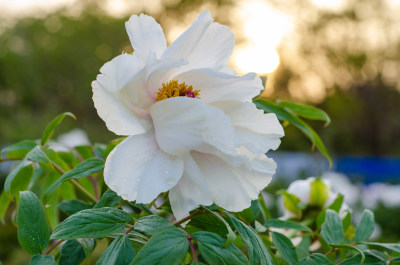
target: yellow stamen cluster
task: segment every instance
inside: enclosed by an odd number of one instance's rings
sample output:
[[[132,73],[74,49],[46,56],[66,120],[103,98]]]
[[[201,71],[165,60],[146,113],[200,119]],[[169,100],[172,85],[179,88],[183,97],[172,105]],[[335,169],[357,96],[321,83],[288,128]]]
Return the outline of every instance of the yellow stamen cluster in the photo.
[[[190,86],[186,85],[186,83],[179,83],[175,80],[172,80],[167,83],[163,83],[162,86],[157,93],[156,101],[160,101],[168,98],[177,97],[188,97],[199,98],[199,90],[194,90],[193,92],[193,88],[190,84]]]

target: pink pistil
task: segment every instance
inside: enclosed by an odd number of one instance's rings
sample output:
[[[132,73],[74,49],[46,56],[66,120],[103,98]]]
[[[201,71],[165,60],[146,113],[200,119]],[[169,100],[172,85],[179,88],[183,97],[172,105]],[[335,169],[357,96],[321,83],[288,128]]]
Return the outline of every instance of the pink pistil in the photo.
[[[191,98],[195,98],[195,96],[194,92],[190,91],[186,91],[186,96]]]

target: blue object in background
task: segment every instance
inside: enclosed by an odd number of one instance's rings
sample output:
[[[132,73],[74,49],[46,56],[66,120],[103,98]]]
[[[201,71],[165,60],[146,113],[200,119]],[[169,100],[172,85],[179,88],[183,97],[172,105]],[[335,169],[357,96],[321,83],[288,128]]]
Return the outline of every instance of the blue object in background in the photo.
[[[351,178],[355,178],[367,184],[375,182],[379,182],[392,181],[400,182],[400,158],[372,157],[341,156],[335,159],[334,164],[334,171],[342,173],[349,176]]]

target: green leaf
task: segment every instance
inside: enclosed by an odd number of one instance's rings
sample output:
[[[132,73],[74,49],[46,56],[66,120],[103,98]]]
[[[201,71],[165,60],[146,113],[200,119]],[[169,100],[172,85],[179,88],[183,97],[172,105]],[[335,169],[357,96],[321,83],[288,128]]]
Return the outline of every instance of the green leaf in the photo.
[[[358,264],[369,265],[385,265],[388,263],[384,260],[382,260],[374,255],[369,254],[371,253],[365,252],[364,255],[365,258],[363,264],[362,261],[363,257],[361,254],[357,254],[357,255],[343,261],[340,265],[354,265]]]
[[[284,207],[291,212],[297,215],[299,213],[301,201],[296,195],[289,193],[288,192],[284,190],[280,190],[278,193],[282,194],[283,196]]]
[[[197,228],[201,230],[212,232],[225,237],[228,232],[226,227],[225,224],[220,221],[215,215],[207,214],[201,214],[203,215],[198,215],[191,219],[189,223],[188,222],[188,226],[192,226]]]
[[[94,249],[95,249],[96,245],[96,240],[92,238],[78,238],[77,240],[78,242],[82,247],[85,253],[86,259],[87,257],[88,262],[88,264],[90,260]]]
[[[70,170],[70,166],[59,156],[59,153],[53,150],[46,147],[46,148],[43,149],[43,151],[46,155],[49,160],[55,164],[60,168],[65,171],[66,171]]]
[[[372,246],[377,246],[385,248],[395,252],[400,253],[400,244],[392,243],[385,243],[369,242],[362,242],[360,243]]]
[[[47,218],[49,224],[52,231],[58,224],[59,222],[59,209],[58,211],[59,196],[54,196],[49,200],[48,200],[44,206],[45,206],[45,211]],[[56,181],[59,176],[59,172],[53,171],[48,174],[41,184],[44,190],[48,187],[55,181]]]
[[[311,238],[309,237],[303,237],[302,241],[300,243],[296,248],[296,252],[298,257],[300,260],[308,256],[309,256],[309,248],[311,244]]]
[[[326,121],[325,126],[329,125],[331,121],[330,118],[326,112],[320,109],[310,106],[296,103],[285,101],[280,101],[278,104],[283,107],[290,110],[291,111],[302,117],[313,120],[317,120]]]
[[[336,198],[332,204],[327,208],[330,209],[331,209],[338,213],[339,213],[339,212],[341,208],[343,203],[344,197],[342,194],[338,194]]]
[[[310,185],[310,205],[314,205],[323,207],[328,199],[329,199],[329,187],[320,179],[322,178],[316,178]]]
[[[338,195],[332,204],[318,214],[317,219],[317,227],[320,227],[324,221],[325,220],[326,210],[327,209],[331,209],[339,213],[340,210],[342,205],[343,201],[344,198],[342,194],[338,194]],[[348,226],[347,226],[343,228],[345,232]],[[348,220],[351,221],[351,220],[352,219]],[[347,215],[346,216],[347,218]],[[350,217],[351,219],[351,216]],[[347,220],[346,221],[347,223]]]
[[[6,147],[1,150],[0,153],[5,153],[5,156],[9,158],[22,158],[26,156],[26,154],[36,146],[38,145],[35,141],[31,140],[23,140],[19,142]]]
[[[90,238],[105,237],[122,230],[127,223],[132,223],[133,221],[132,217],[128,214],[118,209],[105,207],[107,208],[91,209],[83,210],[69,217],[56,227],[52,235],[52,239],[63,239],[67,240],[79,238]]]
[[[102,159],[96,158],[91,158],[82,162],[74,168],[64,174],[47,189],[44,196],[44,201],[47,201],[51,194],[65,181],[71,179],[75,179],[82,178],[97,172],[101,171],[104,167],[104,162]]]
[[[227,239],[224,245],[224,247],[228,245],[235,240],[236,236],[232,229],[225,219],[222,217],[216,212],[214,212],[204,207],[203,208],[203,209],[212,214],[220,220],[225,226],[228,232],[227,236],[226,234]]]
[[[354,240],[357,242],[359,242],[367,240],[372,234],[375,228],[375,224],[374,215],[370,210],[366,209],[365,209],[362,216],[361,220],[355,231]]]
[[[44,169],[53,170],[54,168],[51,162],[47,156],[42,150],[40,146],[37,146],[31,150],[27,155],[26,158],[39,163]]]
[[[137,254],[137,255],[130,265],[177,265],[185,259],[189,246],[186,233],[176,228],[173,229],[167,229],[160,232],[151,237],[151,238]]]
[[[25,163],[25,159],[24,161],[19,163],[11,172],[7,177],[4,184],[4,191],[11,197],[15,197],[19,192],[27,189],[32,178],[34,170],[32,165],[23,166]]]
[[[109,189],[102,195],[102,196],[98,203],[97,202],[93,208],[112,207],[114,207],[120,203],[121,199],[121,197],[119,196],[113,191]]]
[[[351,213],[349,212],[348,211],[345,217],[344,217],[342,222],[343,224],[343,228],[345,232],[346,232],[349,227],[351,223]]]
[[[305,258],[300,261],[299,265],[334,265],[328,258],[321,254],[317,253],[316,254],[312,254],[311,256]]]
[[[73,200],[69,200],[63,201],[58,205],[59,209],[65,213],[69,216],[81,211],[84,210],[92,208],[92,205],[80,200],[72,199]]]
[[[344,240],[344,236],[343,225],[341,220],[336,212],[330,209],[327,209],[326,212],[325,222],[322,224],[321,229],[321,234],[322,236],[328,244],[339,244],[343,242]]]
[[[86,160],[93,157],[94,156],[92,147],[87,145],[80,145],[82,146],[77,146],[73,148],[78,152],[78,154],[81,156],[82,160]]]
[[[118,237],[110,244],[106,250],[101,256],[96,265],[129,265],[135,256],[136,254],[133,248],[132,244],[126,235]]]
[[[11,200],[9,196],[8,197],[4,190],[0,196],[0,220],[3,224],[5,220],[5,217],[8,207],[11,202]]]
[[[68,116],[73,118],[76,119],[76,118],[73,113],[68,112],[64,112],[66,113],[63,113],[54,118],[47,126],[42,135],[41,141],[41,145],[44,146],[48,141],[51,137],[54,131],[65,117]]]
[[[258,201],[260,212],[261,213],[264,220],[264,221],[268,221],[266,220],[271,219],[271,214],[265,203],[264,199],[261,193],[260,192],[258,199]]]
[[[197,244],[199,249],[202,256],[208,263],[208,264],[219,265],[219,264],[223,265],[227,264],[232,265],[241,265],[250,264],[245,255],[233,244],[223,247],[225,240],[218,235],[210,232],[201,231],[193,234],[193,238],[197,239]]]
[[[85,253],[81,245],[75,240],[67,240],[63,245],[60,252],[59,265],[79,265],[85,258]]]
[[[225,212],[229,216],[231,221],[242,238],[243,242],[247,245],[250,262],[253,265],[257,264],[261,261],[261,265],[273,265],[274,263],[271,255],[269,251],[257,233],[253,228],[248,226],[239,220],[229,213]]]
[[[359,249],[351,245],[341,244],[331,244],[330,246],[334,248],[338,248],[349,249],[355,251],[359,253],[360,256],[361,254],[361,263],[363,263],[365,259],[365,256],[363,252]]]
[[[31,259],[29,264],[32,265],[56,265],[56,262],[53,256],[48,255],[44,255],[37,254],[33,255]]]
[[[311,141],[328,160],[331,166],[332,164],[332,160],[325,146],[320,138],[316,132],[306,123],[298,117],[293,115],[280,106],[265,99],[259,97],[259,98],[253,100],[258,109],[262,109],[267,112],[275,113],[280,120],[284,121],[288,121],[302,131]]]
[[[272,232],[272,239],[276,247],[283,257],[290,265],[294,265],[298,264],[298,258],[293,244],[290,239],[283,235],[283,234],[275,232]]]
[[[147,205],[140,203],[130,202],[128,203],[135,207],[144,212],[150,215],[153,215],[153,213]]]
[[[149,235],[153,235],[158,233],[162,230],[173,228],[175,228],[175,226],[171,224],[168,220],[159,216],[153,215],[149,216],[146,216],[141,218],[134,224],[134,228],[144,233]]]
[[[308,227],[299,223],[294,222],[290,221],[275,219],[270,219],[272,220],[268,220],[265,224],[265,226],[275,228],[287,229],[291,229],[313,233],[313,231]]]
[[[37,254],[42,253],[47,246],[49,242],[50,234],[50,230],[46,219],[44,210],[38,197],[33,193],[29,191],[24,191],[20,193],[20,196],[17,213],[18,235],[18,240],[22,248],[31,254]]]

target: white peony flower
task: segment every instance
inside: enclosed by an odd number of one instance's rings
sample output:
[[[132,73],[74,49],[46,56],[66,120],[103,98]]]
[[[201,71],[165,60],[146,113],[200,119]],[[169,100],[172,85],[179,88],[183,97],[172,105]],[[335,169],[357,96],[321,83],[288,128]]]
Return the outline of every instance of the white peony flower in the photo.
[[[124,199],[141,203],[150,203],[161,193],[169,190],[169,198],[174,215],[178,220],[200,205],[210,205],[214,202],[229,211],[240,211],[250,206],[251,200],[256,199],[260,191],[268,185],[276,168],[275,162],[264,155],[268,150],[277,148],[284,133],[280,124],[274,114],[265,114],[252,103],[252,98],[258,95],[263,86],[260,79],[253,73],[242,76],[238,76],[226,65],[234,47],[234,36],[228,27],[214,22],[209,12],[205,10],[181,36],[168,47],[161,27],[153,18],[146,15],[132,16],[125,25],[135,54],[122,54],[104,65],[101,69],[96,81],[92,82],[94,103],[100,117],[104,120],[109,130],[119,135],[129,136],[110,153],[105,164],[104,175],[106,184]]]

